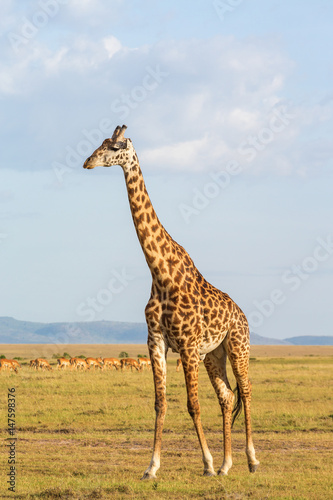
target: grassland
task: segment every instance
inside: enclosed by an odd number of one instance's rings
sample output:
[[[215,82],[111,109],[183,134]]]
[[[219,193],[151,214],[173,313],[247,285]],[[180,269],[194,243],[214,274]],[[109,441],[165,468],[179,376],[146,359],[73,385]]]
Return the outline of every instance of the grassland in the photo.
[[[254,346],[251,352],[251,378],[253,386],[252,414],[255,446],[261,464],[256,474],[249,474],[246,462],[243,414],[233,428],[233,466],[227,477],[202,478],[201,455],[192,422],[186,411],[186,393],[183,374],[175,371],[176,355],[171,355],[168,361],[168,408],[163,439],[161,467],[157,481],[143,482],[139,480],[151,457],[154,417],[154,398],[151,372],[37,372],[27,367],[28,360],[39,355],[52,361],[52,354],[66,351],[73,355],[114,356],[124,349],[132,356],[146,353],[146,346],[1,346],[0,351],[8,357],[20,356],[24,365],[19,374],[0,373],[0,413],[2,445],[7,437],[7,389],[12,386],[16,389],[17,463],[16,495],[7,492],[6,475],[8,471],[7,450],[2,446],[1,460],[0,497],[5,498],[141,499],[188,499],[193,498],[216,499],[333,499],[332,477],[333,421],[333,347]],[[203,366],[200,366],[200,401],[204,428],[217,470],[222,461],[221,411]]]

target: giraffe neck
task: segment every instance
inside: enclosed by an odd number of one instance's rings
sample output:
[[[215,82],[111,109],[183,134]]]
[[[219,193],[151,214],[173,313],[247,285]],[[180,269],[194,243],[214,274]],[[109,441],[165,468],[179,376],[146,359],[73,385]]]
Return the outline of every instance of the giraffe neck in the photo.
[[[168,264],[172,253],[176,249],[183,250],[169,235],[160,222],[149,198],[139,163],[136,160],[122,170],[124,170],[129,202],[133,220],[138,238],[153,278],[166,283],[172,282],[172,270]]]

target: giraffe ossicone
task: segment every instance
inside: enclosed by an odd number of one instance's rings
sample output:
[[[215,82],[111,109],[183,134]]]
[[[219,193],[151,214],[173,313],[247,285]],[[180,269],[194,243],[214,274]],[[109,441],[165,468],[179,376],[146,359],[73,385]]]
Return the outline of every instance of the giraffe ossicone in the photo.
[[[153,479],[160,466],[160,456],[163,425],[167,407],[166,396],[166,356],[169,348],[180,354],[186,382],[188,411],[193,420],[200,444],[204,466],[204,475],[210,476],[215,475],[213,460],[207,445],[201,422],[198,395],[198,372],[200,359],[204,359],[204,364],[216,393],[223,414],[224,459],[218,473],[225,476],[232,465],[231,446],[231,427],[235,418],[244,406],[246,437],[246,453],[250,472],[255,472],[260,462],[256,458],[252,438],[250,409],[251,403],[251,384],[248,377],[249,359],[249,327],[245,315],[232,299],[205,280],[184,248],[174,241],[161,224],[149,199],[136,152],[130,139],[123,137],[127,126],[116,128],[111,138],[105,140],[84,163],[84,168],[91,169],[97,166],[108,167],[119,164],[124,172],[129,202],[135,229],[152,276],[152,285],[150,298],[145,309],[145,313],[148,329],[148,346],[154,378],[156,419],[152,460],[142,479]],[[226,363],[228,357],[237,383],[236,400],[227,378]]]

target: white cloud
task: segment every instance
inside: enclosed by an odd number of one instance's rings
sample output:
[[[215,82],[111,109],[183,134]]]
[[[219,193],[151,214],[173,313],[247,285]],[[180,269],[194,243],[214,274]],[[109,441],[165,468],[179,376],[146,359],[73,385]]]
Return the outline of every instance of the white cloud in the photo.
[[[39,164],[49,165],[59,157],[64,157],[69,146],[75,149],[82,136],[82,129],[97,128],[105,117],[116,125],[125,122],[128,126],[128,133],[147,168],[172,169],[176,171],[209,171],[218,169],[229,161],[236,160],[245,163],[249,174],[271,173],[285,175],[310,173],[313,168],[306,157],[297,151],[301,146],[298,140],[305,128],[311,132],[318,121],[325,125],[332,117],[331,102],[311,107],[285,102],[283,95],[286,82],[293,66],[292,62],[280,53],[278,45],[270,44],[267,48],[261,39],[241,40],[220,36],[206,40],[169,41],[133,49],[126,47],[113,35],[102,36],[98,39],[77,34],[70,40],[65,40],[58,46],[45,45],[40,39],[32,40],[27,49],[2,63],[2,78],[0,89],[1,94],[17,94],[29,101],[34,101],[34,108],[25,112],[21,125],[16,124],[15,132],[22,133],[20,126],[25,127],[24,131],[29,147],[33,148],[36,129],[49,156],[40,159]],[[285,106],[293,116],[287,126],[269,136],[269,129],[275,110]],[[254,160],[249,162],[250,155],[240,153],[241,145],[250,140],[257,140]],[[47,110],[48,135],[40,125],[41,117],[46,112],[45,105]],[[316,159],[316,170],[328,162],[326,155]],[[93,7],[91,2],[86,2],[83,10]],[[60,115],[67,116],[71,112],[70,119],[63,120]],[[35,151],[31,148],[30,157],[36,157]],[[10,112],[15,114],[15,102]],[[25,123],[25,116],[29,116],[29,124]],[[34,134],[29,142],[29,130]],[[59,105],[52,105],[54,97]],[[26,162],[22,154],[22,165]]]
[[[99,13],[102,8],[105,9],[105,3],[101,0],[71,0],[68,4],[70,11],[72,11],[74,15],[87,16],[91,17]],[[116,9],[124,0],[112,0],[108,2],[107,9]],[[105,10],[104,13],[105,16]]]
[[[202,156],[202,152],[208,148],[209,141],[207,136],[201,139],[177,142],[172,144],[169,146],[164,146],[156,148],[148,148],[142,151],[140,155],[141,160],[147,164],[152,166],[157,165],[161,162],[161,158],[165,161],[166,157],[171,171],[174,167],[176,169],[188,169],[192,168],[197,169],[198,162],[198,158]]]
[[[110,58],[122,48],[122,46],[120,42],[117,38],[113,36],[110,36],[103,39],[104,45],[105,48],[108,54],[109,59]]]
[[[236,128],[245,132],[249,130],[253,130],[253,128],[258,127],[259,113],[255,110],[252,111],[239,108],[237,107],[230,111],[229,120],[230,125]]]

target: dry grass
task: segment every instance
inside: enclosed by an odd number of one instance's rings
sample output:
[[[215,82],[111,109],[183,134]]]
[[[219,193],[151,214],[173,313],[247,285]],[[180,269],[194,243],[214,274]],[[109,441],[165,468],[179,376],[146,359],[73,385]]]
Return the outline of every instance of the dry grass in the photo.
[[[84,344],[61,345],[55,344],[0,344],[0,355],[4,354],[7,358],[11,359],[16,356],[32,359],[37,357],[52,358],[52,354],[67,352],[72,355],[83,354],[81,355],[96,357],[100,356],[105,357],[117,357],[121,351],[129,352],[129,356],[134,357],[138,354],[147,354],[147,344],[100,344],[96,345]],[[333,357],[333,346],[303,346],[274,345],[270,346],[251,346],[251,357],[291,357],[310,356]],[[168,359],[177,359],[179,355],[170,351],[168,353]]]
[[[168,361],[168,406],[162,450],[162,462],[157,481],[141,482],[140,477],[150,461],[153,436],[154,404],[153,386],[151,372],[136,373],[104,372],[37,372],[24,365],[19,375],[0,373],[1,415],[2,437],[6,437],[6,414],[4,410],[7,388],[15,385],[17,397],[17,444],[18,478],[15,498],[120,498],[164,498],[181,499],[194,498],[217,499],[327,499],[333,497],[332,483],[333,411],[332,386],[333,374],[332,355],[325,346],[320,354],[312,348],[273,346],[256,346],[252,349],[251,376],[253,387],[253,424],[255,445],[261,465],[256,475],[248,474],[244,450],[245,444],[243,416],[236,422],[233,432],[233,454],[234,464],[227,478],[202,478],[202,465],[199,447],[192,422],[186,411],[186,393],[183,374],[175,371],[175,354]],[[200,399],[203,423],[208,443],[215,460],[216,470],[222,463],[221,412],[205,371],[200,367]],[[124,349],[132,356],[146,352],[146,346],[57,346],[55,352],[68,352],[74,355],[81,354],[114,356]],[[9,357],[20,356],[28,360],[39,355],[51,360],[52,353],[48,356],[36,346],[1,346],[0,351]],[[7,466],[6,457],[1,459],[0,496],[8,498],[5,481]]]

